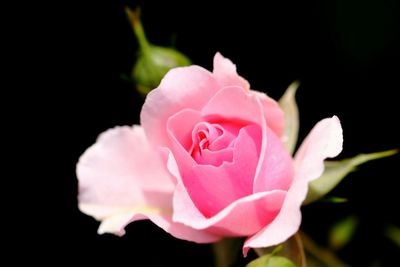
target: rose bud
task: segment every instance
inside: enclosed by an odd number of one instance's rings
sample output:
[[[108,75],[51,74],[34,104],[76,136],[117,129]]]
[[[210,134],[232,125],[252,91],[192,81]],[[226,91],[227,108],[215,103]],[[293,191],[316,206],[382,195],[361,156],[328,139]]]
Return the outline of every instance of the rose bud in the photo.
[[[140,49],[137,60],[132,70],[131,76],[136,84],[138,90],[141,94],[145,95],[158,86],[161,80],[170,69],[177,67],[190,65],[191,63],[190,59],[183,54],[172,48],[157,46],[148,42],[140,19],[140,9],[133,11],[126,7],[126,12],[139,43],[139,49]]]

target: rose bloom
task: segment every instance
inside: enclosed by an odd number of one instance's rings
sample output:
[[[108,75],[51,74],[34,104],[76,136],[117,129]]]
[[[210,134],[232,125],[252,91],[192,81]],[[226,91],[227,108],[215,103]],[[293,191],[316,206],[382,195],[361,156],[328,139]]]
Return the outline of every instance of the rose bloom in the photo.
[[[251,248],[266,247],[278,244],[286,240],[298,230],[301,220],[300,207],[307,193],[308,183],[321,175],[324,169],[323,159],[336,156],[342,150],[342,131],[338,117],[327,118],[321,121],[314,127],[293,158],[284,146],[284,113],[275,100],[262,93],[251,90],[248,82],[237,74],[235,64],[218,53],[214,56],[214,71],[210,72],[199,66],[191,66],[172,69],[165,76],[158,87],[148,94],[141,112],[141,125],[117,127],[102,133],[95,144],[82,155],[77,165],[77,175],[79,182],[79,207],[81,211],[101,221],[98,233],[107,232],[122,235],[127,224],[137,220],[148,219],[175,237],[200,243],[214,242],[224,237],[246,237],[243,249],[245,253]]]

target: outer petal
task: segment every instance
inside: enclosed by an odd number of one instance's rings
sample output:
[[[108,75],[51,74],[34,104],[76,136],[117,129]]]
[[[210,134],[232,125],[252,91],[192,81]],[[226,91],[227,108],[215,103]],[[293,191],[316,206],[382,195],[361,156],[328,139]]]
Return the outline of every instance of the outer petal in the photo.
[[[77,165],[77,174],[79,181],[79,201],[86,203],[101,203],[109,205],[122,204],[130,204],[143,200],[143,190],[148,190],[166,192],[172,192],[174,188],[174,184],[164,167],[157,152],[149,147],[142,128],[139,126],[130,127],[124,126],[111,129],[101,134],[96,143],[85,152],[81,157]]]
[[[213,72],[214,76],[218,83],[221,88],[228,86],[239,86],[247,90],[249,90],[250,86],[248,82],[236,73],[236,66],[228,59],[224,57],[223,57],[218,51],[214,57],[214,67]]]
[[[172,207],[172,194],[174,183],[165,168],[158,153],[154,151],[148,144],[142,128],[138,126],[131,127],[118,127],[101,134],[97,142],[82,155],[77,165],[77,175],[79,182],[79,207],[81,211],[102,221],[98,231],[100,233],[110,232],[122,235],[124,232],[123,228],[129,223],[135,220],[148,218],[165,230],[176,237],[201,242],[209,242],[215,240],[215,236],[197,231],[180,224],[172,223],[171,219]]]
[[[307,193],[308,186],[308,182],[319,177],[323,171],[323,161],[327,158],[334,157],[338,155],[342,149],[342,142],[343,142],[341,125],[337,117],[321,120],[313,129],[300,148],[295,158],[296,174],[294,181],[287,194],[285,201],[280,212],[274,221],[259,232],[245,241],[243,250],[245,255],[250,248],[262,247],[266,247],[278,244],[284,241],[296,232],[299,227],[301,219],[300,207]]]
[[[168,118],[183,109],[187,108],[195,110],[200,110],[219,89],[219,87],[212,74],[208,71],[198,66],[176,68],[169,71],[162,80],[159,86],[148,94],[145,102],[142,108],[141,115],[141,124],[145,130],[148,140],[154,145],[165,146],[169,146],[169,139],[167,135],[166,128]]]
[[[296,154],[295,159],[296,172],[299,176],[304,177],[309,181],[314,180],[323,174],[324,166],[322,159],[335,157],[341,152],[343,141],[342,129],[338,117],[334,116],[332,118],[328,118],[321,121],[316,125],[304,141]]]

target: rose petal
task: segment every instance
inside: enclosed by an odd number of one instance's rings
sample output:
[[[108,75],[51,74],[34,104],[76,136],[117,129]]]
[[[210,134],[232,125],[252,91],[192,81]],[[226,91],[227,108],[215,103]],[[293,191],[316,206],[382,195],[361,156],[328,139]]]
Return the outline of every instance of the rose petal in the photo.
[[[267,131],[267,145],[265,150],[265,154],[262,165],[260,171],[259,175],[255,178],[254,187],[254,192],[260,192],[278,189],[284,190],[286,191],[288,189],[292,182],[294,174],[294,168],[292,159],[288,152],[279,138],[275,134],[272,130],[268,128]]]
[[[247,197],[237,200],[211,218],[206,218],[195,206],[182,182],[178,167],[171,152],[168,159],[168,168],[173,175],[177,177],[178,183],[175,190],[173,202],[174,210],[173,220],[184,224],[196,229],[203,230],[225,236],[241,236],[250,235],[275,218],[285,198],[286,192],[278,190],[253,194]]]
[[[87,203],[96,202],[110,205],[117,204],[130,204],[143,199],[142,194],[143,189],[148,189],[156,191],[173,192],[174,185],[168,173],[163,166],[159,158],[158,154],[149,147],[142,128],[138,126],[131,127],[125,126],[111,129],[101,134],[96,143],[85,152],[81,157],[77,165],[77,175],[79,180],[80,192],[79,199]]]
[[[252,193],[253,181],[257,165],[259,155],[261,130],[259,126],[251,125],[241,129],[233,150],[234,156],[233,162],[224,162],[221,166],[205,165],[196,165],[191,168],[181,168],[182,180],[185,187],[196,207],[207,217],[211,217],[233,202]]]
[[[228,120],[232,123],[243,124],[253,123],[256,125],[260,125],[262,136],[259,140],[262,140],[261,151],[265,150],[266,146],[266,121],[263,115],[262,105],[257,97],[250,92],[248,94],[243,88],[237,87],[226,87],[219,91],[202,110],[203,117],[207,118],[211,122],[218,122]],[[190,166],[190,160],[185,160],[185,156],[182,148],[180,153],[170,154],[168,162],[168,168],[173,175],[177,178],[178,182],[174,195],[174,220],[191,225],[195,227],[206,224],[210,228],[216,219],[214,219],[217,215],[208,220],[197,208],[190,197],[182,180],[181,172],[185,176],[184,170],[195,165]],[[256,177],[260,170],[263,157],[259,156],[261,160],[258,160],[257,164]],[[179,159],[179,169],[176,163],[175,158]],[[217,214],[224,214],[225,209]],[[241,109],[239,113],[237,109],[239,105]],[[187,161],[186,164],[182,162]]]
[[[208,232],[213,233],[222,234],[225,236],[245,236],[252,235],[265,225],[270,223],[275,218],[279,211],[286,196],[286,192],[279,190],[253,194],[238,200],[232,203],[225,209],[207,221],[205,220],[193,227],[197,229],[207,229]]]
[[[174,197],[174,215],[172,220],[183,223],[193,228],[225,236],[246,236],[256,232],[263,226],[271,222],[279,211],[285,198],[286,192],[278,190],[253,194],[235,201],[216,215],[210,218],[206,218],[194,205],[185,187],[181,182],[179,178]],[[176,164],[171,154],[168,166],[172,172],[179,176]]]
[[[301,219],[300,207],[306,196],[308,187],[308,182],[319,177],[323,170],[323,161],[327,158],[334,157],[338,155],[342,149],[342,129],[338,119],[335,115],[334,117],[320,121],[313,129],[303,143],[298,152],[295,159],[296,173],[293,183],[288,192],[281,210],[274,221],[259,232],[246,240],[243,249],[245,255],[250,248],[267,247],[283,242],[295,233],[299,227]]]
[[[255,176],[255,180],[259,180],[255,188],[257,193],[265,189],[264,183],[265,179],[260,178],[265,177],[266,166],[269,162],[265,160],[268,143],[266,120],[264,116],[266,113],[265,105],[262,105],[260,99],[269,99],[265,96],[261,97],[253,92],[245,92],[241,87],[226,87],[219,91],[202,110],[202,113],[204,117],[216,118],[221,117],[225,119],[229,119],[233,122],[247,121],[261,126],[262,134],[259,139],[262,140],[256,173]],[[276,147],[280,144],[274,138],[271,144]],[[280,154],[280,158],[284,160],[284,150]],[[239,105],[241,108],[239,113],[237,109]],[[270,158],[274,157],[273,155],[269,154]],[[271,138],[273,138],[272,133],[270,133]],[[274,175],[272,171],[270,175]],[[284,188],[286,186],[282,184]]]
[[[211,165],[217,167],[221,165],[225,162],[229,162],[229,163],[233,161],[233,152],[234,152],[233,148],[226,148],[216,151],[212,151],[207,149],[202,151],[203,152],[196,151],[193,155],[193,157],[199,165]]]
[[[296,173],[309,181],[316,179],[322,175],[324,168],[323,159],[335,157],[341,152],[343,141],[342,129],[338,117],[334,116],[332,118],[328,118],[321,121],[315,126],[300,147],[295,156]]]
[[[172,204],[172,194],[174,183],[163,165],[159,156],[148,144],[142,128],[137,126],[132,127],[117,127],[101,134],[97,142],[82,155],[77,165],[77,175],[79,182],[79,207],[81,211],[96,218],[102,222],[99,228],[99,233],[109,232],[121,235],[125,232],[123,228],[129,223],[135,220],[148,218],[165,230],[175,236],[199,242],[209,242],[218,238],[216,236],[190,229],[182,224],[176,224],[171,222]],[[192,233],[185,238],[187,232]]]
[[[221,88],[229,86],[239,86],[249,91],[250,86],[248,82],[240,76],[237,73],[235,64],[232,63],[232,61],[224,57],[223,57],[218,51],[214,57],[214,67],[213,72],[214,76],[218,83]]]
[[[247,124],[252,123],[257,125],[261,125],[264,119],[263,114],[260,114],[260,105],[256,96],[240,87],[236,86],[229,86],[231,87],[226,87],[217,92],[202,109],[201,114],[210,121],[221,119],[224,120],[230,120],[231,124]]]
[[[173,155],[170,153],[168,161],[168,168],[173,175],[177,178],[178,183],[174,195],[174,213],[173,220],[187,225],[196,229],[200,229],[219,234],[231,236],[237,236],[250,235],[258,230],[263,226],[271,222],[279,211],[285,198],[286,192],[278,190],[253,194],[235,201],[216,215],[210,218],[206,218],[197,208],[190,197],[185,186],[183,185],[179,170]]]
[[[179,223],[173,222],[170,214],[164,214],[159,211],[160,210],[147,208],[143,210],[136,208],[124,208],[118,209],[115,207],[110,207],[113,211],[112,215],[104,217],[94,217],[97,219],[102,221],[97,232],[100,234],[107,233],[113,233],[119,235],[123,235],[125,232],[123,228],[131,222],[148,219],[173,236],[180,239],[201,243],[209,243],[218,241],[222,237],[206,232],[197,230]],[[87,214],[103,214],[107,207],[100,205],[101,206],[81,204],[80,207],[81,211]]]
[[[148,94],[145,102],[142,108],[141,115],[141,124],[145,130],[146,134],[152,145],[169,146],[169,139],[166,130],[167,120],[173,115],[186,108],[196,110],[200,110],[219,89],[219,87],[212,74],[208,71],[198,66],[192,66],[188,67],[174,68],[167,73],[162,80],[159,86]]]
[[[219,123],[219,126],[220,124],[222,130],[222,134],[211,142],[209,146],[209,149],[213,151],[217,151],[225,148],[233,146],[233,142],[235,139],[237,135],[240,128],[239,127],[235,127],[235,125],[229,125],[229,123]]]
[[[203,121],[204,120],[200,112],[195,110],[189,109],[183,109],[172,116],[168,119],[167,123],[167,127],[168,136],[175,139],[186,151],[190,151],[193,144],[192,136],[192,132],[195,125]]]
[[[265,150],[266,142],[266,123],[264,118],[261,104],[256,96],[249,92],[245,92],[243,88],[239,87],[227,87],[220,90],[209,102],[202,110],[203,117],[207,118],[210,122],[219,123],[226,129],[229,129],[230,132],[236,130],[228,128],[241,127],[247,124],[253,123],[260,126],[261,130],[261,136],[255,139],[262,140],[261,148],[256,148],[260,151]],[[179,160],[179,168],[183,178],[185,179],[184,184],[190,188],[190,182],[196,180],[190,178],[193,173],[188,173],[188,169],[192,172],[196,165],[197,165],[178,140],[182,134],[178,133],[179,127],[179,121],[178,116],[187,116],[193,118],[184,121],[190,121],[197,122],[199,118],[198,114],[193,114],[193,112],[185,111],[187,115],[182,112],[173,117],[169,120],[168,129],[170,133],[170,137],[173,141],[171,147],[175,158]],[[257,164],[256,175],[261,167],[259,158],[252,159],[252,163]],[[230,120],[230,126],[224,124],[225,120]],[[247,159],[243,159],[242,162],[250,166]],[[251,178],[251,186],[254,179],[254,174]],[[241,106],[241,110],[238,112],[237,106]],[[242,169],[249,170],[245,165]],[[247,151],[246,148],[239,151]],[[231,125],[236,125],[235,127]]]
[[[277,136],[282,137],[284,132],[285,120],[284,112],[283,111],[275,100],[271,98],[264,93],[256,91],[252,91],[259,99],[262,105],[263,105],[264,115],[268,126]]]
[[[175,154],[180,153],[175,150],[181,150],[188,158],[192,152],[192,155],[198,144],[197,140],[197,134],[195,131],[197,125],[204,123],[204,119],[199,112],[191,109],[183,109],[169,118],[167,122],[167,130],[169,138],[173,141],[170,147]],[[207,153],[212,154],[220,153],[224,148],[228,148],[229,146],[235,138],[240,128],[233,125],[226,125],[226,123],[219,123],[218,126],[221,130],[222,134],[213,140],[210,140],[208,150],[201,152],[207,155]],[[228,154],[232,154],[231,152],[227,152]],[[220,164],[212,164],[216,166]],[[232,156],[228,157],[232,159]]]

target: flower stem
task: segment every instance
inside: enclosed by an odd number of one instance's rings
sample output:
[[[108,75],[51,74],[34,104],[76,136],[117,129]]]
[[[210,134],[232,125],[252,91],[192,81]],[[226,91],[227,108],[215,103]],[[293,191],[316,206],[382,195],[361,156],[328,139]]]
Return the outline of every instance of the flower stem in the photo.
[[[147,39],[140,19],[140,8],[136,8],[133,12],[129,7],[125,7],[125,11],[130,21],[131,25],[138,40],[141,50],[145,56],[149,55],[150,51],[150,44]]]
[[[240,249],[242,241],[240,238],[225,238],[213,244],[214,259],[215,261],[215,267],[229,267],[233,265],[237,259],[239,253],[238,252]]]
[[[319,246],[307,235],[303,232],[299,232],[302,242],[306,252],[307,252],[319,261],[328,267],[348,267],[350,266],[343,262],[338,258],[337,258],[335,254],[328,250]]]
[[[294,239],[299,251],[299,262],[301,267],[306,267],[306,258],[305,254],[303,241],[299,233],[297,233],[294,235]]]

